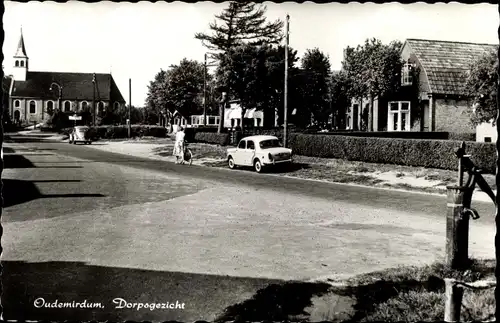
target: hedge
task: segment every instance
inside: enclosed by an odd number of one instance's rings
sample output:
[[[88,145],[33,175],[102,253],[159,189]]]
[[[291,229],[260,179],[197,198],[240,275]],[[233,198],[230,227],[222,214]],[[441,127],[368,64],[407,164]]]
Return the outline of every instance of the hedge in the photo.
[[[103,126],[91,127],[91,131],[94,133],[91,136],[95,139],[101,138],[103,139],[107,139],[128,138],[128,126],[124,125],[119,126]],[[141,137],[145,136],[160,137],[167,137],[167,129],[161,126],[139,125],[131,125],[131,137]],[[67,135],[74,128],[65,128],[61,129],[60,133]]]
[[[228,145],[230,140],[230,134],[226,133],[220,133],[222,134],[211,132],[196,132],[194,136],[194,141],[199,142],[205,143],[216,144],[223,146]]]
[[[314,157],[335,158],[356,161],[402,165],[457,170],[458,161],[454,153],[460,145],[462,141],[442,140],[404,139],[386,138],[365,138],[361,137],[297,134],[291,133],[289,143],[295,154]],[[469,142],[466,146],[467,153],[471,155],[472,161],[486,173],[494,174],[496,169],[496,151],[495,144],[487,143]]]

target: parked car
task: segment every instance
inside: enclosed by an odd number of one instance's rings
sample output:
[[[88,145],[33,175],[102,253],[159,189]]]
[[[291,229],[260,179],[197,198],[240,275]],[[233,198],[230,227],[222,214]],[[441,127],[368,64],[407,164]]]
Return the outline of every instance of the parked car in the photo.
[[[282,164],[291,163],[292,161],[292,150],[288,148],[284,148],[277,137],[266,135],[255,135],[241,139],[237,147],[227,149],[227,160],[229,168],[233,169],[238,166],[249,166],[254,168],[256,172],[261,172],[265,167]]]
[[[82,142],[85,144],[91,144],[92,140],[90,136],[91,132],[90,133],[90,128],[87,126],[74,126],[72,130],[69,135],[69,143],[71,144],[75,144],[78,142]]]

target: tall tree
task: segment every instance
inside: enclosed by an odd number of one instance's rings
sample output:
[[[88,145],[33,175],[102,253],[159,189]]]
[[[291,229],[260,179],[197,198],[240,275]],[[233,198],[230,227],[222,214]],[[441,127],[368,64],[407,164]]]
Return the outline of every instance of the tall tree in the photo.
[[[336,117],[336,127],[339,129],[345,129],[346,125],[345,122],[345,118],[346,112],[351,103],[351,99],[349,95],[349,86],[350,88],[349,80],[345,72],[346,71],[339,71],[341,72],[332,74],[331,81],[331,97],[332,115]]]
[[[196,33],[195,38],[201,40],[204,46],[214,53],[214,57],[219,61],[219,65],[218,69],[223,70],[216,73],[220,76],[224,76],[217,82],[221,92],[229,92],[229,74],[231,73],[221,61],[229,56],[232,49],[245,43],[249,43],[253,45],[276,44],[280,42],[283,36],[282,31],[283,23],[280,19],[273,22],[267,22],[265,15],[267,7],[260,4],[253,3],[249,1],[231,1],[228,6],[219,14],[215,16],[216,20],[208,25],[212,33]],[[220,107],[220,119],[219,132],[223,130],[224,108]],[[232,93],[228,93],[227,100],[233,97]]]
[[[146,101],[146,109],[148,113],[148,120],[152,123],[151,116],[156,116],[154,123],[158,122],[158,119],[162,112],[166,112],[167,106],[167,73],[165,70],[161,69],[155,76],[154,80],[149,82],[151,83],[148,86],[148,91]]]
[[[369,98],[370,102],[368,115],[368,130],[373,131],[373,102],[376,97],[380,97],[398,91],[400,84],[400,77],[403,64],[400,53],[402,45],[400,41],[394,41],[385,46],[379,39],[372,38],[365,41],[364,45],[359,45],[355,48],[347,47],[345,51],[343,66],[351,85],[350,92],[350,96],[354,98]]]
[[[175,109],[185,116],[200,113],[202,107],[204,76],[204,66],[202,63],[184,58],[178,65],[172,65],[166,75],[166,103],[173,113]],[[208,73],[207,78],[212,77]]]
[[[331,66],[328,57],[317,48],[312,49],[308,49],[302,59],[302,71],[304,74],[305,81],[303,85],[303,96],[309,110],[312,114],[316,122],[325,126],[328,120],[328,116],[330,113],[330,94]]]
[[[498,65],[498,59],[497,52],[492,50],[492,51],[485,54],[472,63],[466,76],[467,80],[465,87],[465,94],[472,99],[469,111],[471,118],[471,122],[473,125],[477,125],[481,123],[495,121],[497,110],[497,87],[498,77],[497,73]]]

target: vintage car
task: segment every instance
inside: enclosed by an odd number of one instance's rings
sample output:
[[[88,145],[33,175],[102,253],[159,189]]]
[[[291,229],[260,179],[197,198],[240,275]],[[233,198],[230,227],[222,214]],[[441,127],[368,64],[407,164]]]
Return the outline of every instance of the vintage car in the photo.
[[[87,126],[75,126],[72,130],[69,135],[69,143],[72,144],[76,144],[77,142],[81,142],[85,144],[91,144],[92,141],[90,135],[90,128]]]
[[[278,138],[274,136],[262,135],[257,135],[255,136],[251,136],[241,139],[237,147],[227,149],[227,160],[229,168],[233,169],[237,166],[249,166],[254,168],[256,172],[261,172],[264,167],[292,162],[292,150],[282,146]]]

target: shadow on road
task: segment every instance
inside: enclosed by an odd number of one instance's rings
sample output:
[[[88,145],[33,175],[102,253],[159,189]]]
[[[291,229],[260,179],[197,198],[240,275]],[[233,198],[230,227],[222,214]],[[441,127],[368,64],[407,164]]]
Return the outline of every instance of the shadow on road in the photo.
[[[2,261],[3,270],[2,279],[3,291],[2,296],[3,318],[7,320],[40,320],[61,321],[65,320],[86,321],[94,320],[101,321],[165,321],[174,320],[186,322],[200,320],[213,321],[226,311],[225,317],[258,318],[279,318],[301,311],[313,293],[323,291],[327,286],[302,283],[294,283],[290,285],[283,285],[283,281],[266,279],[164,271],[158,271],[90,265],[82,262],[48,262],[28,263],[20,261]],[[185,309],[117,309],[113,302],[114,298],[121,298],[129,302],[156,303],[185,303]],[[74,302],[101,303],[105,308],[92,309],[70,308],[36,308],[33,301],[42,297],[47,303],[62,302]],[[252,295],[256,295],[250,301],[243,301]],[[244,303],[232,307],[238,300]]]
[[[44,181],[30,181],[7,179],[2,179],[3,185],[3,208],[5,208],[16,205],[28,202],[36,199],[45,198],[70,198],[79,197],[83,198],[90,197],[105,197],[105,195],[99,194],[42,194],[39,190],[34,183]],[[58,182],[56,179],[54,182]],[[64,180],[59,182],[65,182]]]
[[[7,169],[12,168],[10,169],[17,168],[35,168],[36,166],[29,160],[23,156],[21,155],[4,155],[4,168]]]
[[[4,154],[7,153],[13,153],[17,152],[12,148],[8,147],[3,147],[3,150]]]

